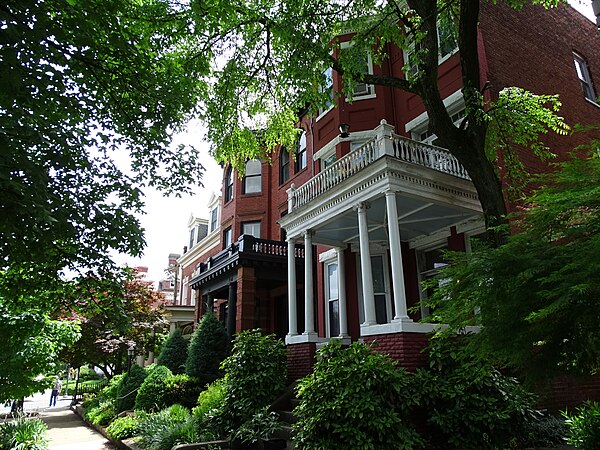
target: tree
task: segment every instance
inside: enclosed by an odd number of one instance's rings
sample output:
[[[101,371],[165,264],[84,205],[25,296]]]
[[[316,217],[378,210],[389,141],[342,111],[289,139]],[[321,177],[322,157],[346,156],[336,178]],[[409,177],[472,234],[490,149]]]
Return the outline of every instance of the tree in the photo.
[[[416,94],[422,99],[429,116],[429,130],[437,135],[439,145],[448,149],[467,170],[477,190],[488,225],[503,222],[506,211],[496,160],[498,148],[489,153],[488,145],[503,131],[509,131],[508,141],[504,135],[501,141],[513,144],[531,143],[530,136],[537,140],[540,133],[549,129],[564,132],[566,127],[554,113],[558,104],[556,99],[513,90],[505,91],[497,102],[484,101],[485,84],[481,80],[478,47],[479,0],[409,0],[405,2],[361,0],[351,2],[312,0],[300,2],[280,2],[263,0],[254,2],[197,2],[192,4],[198,43],[208,61],[217,61],[207,82],[210,86],[203,116],[208,124],[208,133],[217,160],[230,163],[242,172],[247,158],[264,157],[278,144],[291,148],[297,136],[298,110],[315,116],[318,109],[330,105],[332,100],[327,71],[332,69],[343,77],[342,93],[351,101],[354,86],[359,82],[390,87]],[[446,110],[438,86],[438,36],[440,32],[449,35],[459,46],[466,117],[457,127]],[[374,64],[382,64],[389,56],[386,49],[392,43],[413,55],[407,65],[406,76],[374,75],[366,72],[364,58],[370,52]],[[517,9],[528,3],[555,6],[559,0],[508,0],[508,4]],[[353,31],[350,44],[342,46],[338,37],[349,30]],[[513,119],[508,127],[499,127],[495,117],[509,118]]]
[[[185,366],[186,374],[197,379],[202,384],[207,384],[213,382],[223,374],[220,368],[222,361],[227,357],[230,346],[230,341],[227,332],[224,327],[213,312],[208,312],[202,319],[192,336],[188,351],[188,355]]]
[[[199,75],[206,72],[205,62],[190,55],[196,48],[189,32],[189,16],[176,5],[158,0],[134,2],[119,0],[80,2],[69,0],[27,0],[6,2],[0,8],[0,58],[3,62],[0,72],[0,145],[3,149],[0,159],[0,213],[4,219],[0,224],[0,267],[12,266],[40,273],[55,274],[66,267],[98,271],[110,264],[110,249],[139,256],[144,245],[143,232],[134,213],[140,212],[143,202],[142,187],[148,185],[170,192],[188,190],[200,180],[203,168],[193,148],[171,146],[173,134],[182,128],[195,110],[201,90]],[[126,171],[115,164],[115,158],[130,159],[131,171]]]
[[[133,345],[137,354],[141,354],[154,344],[151,333],[155,329],[164,327],[166,323],[164,312],[162,295],[156,292],[149,283],[139,279],[130,274],[123,280],[115,274],[115,278],[105,277],[102,289],[97,290],[99,280],[92,280],[92,286],[82,283],[78,284],[76,292],[79,294],[78,303],[86,302],[86,308],[65,311],[63,317],[76,318],[81,324],[81,338],[62,353],[61,357],[75,366],[90,364],[98,367],[109,377],[122,371],[127,357],[127,349]]]
[[[490,354],[502,364],[511,367],[532,378],[548,378],[557,373],[571,372],[579,374],[595,373],[600,365],[600,342],[597,331],[597,318],[600,314],[599,261],[597,256],[600,250],[600,161],[595,151],[590,158],[576,157],[560,166],[560,171],[540,179],[542,185],[529,200],[529,206],[514,218],[515,233],[499,248],[483,246],[468,254],[450,254],[451,265],[439,275],[445,280],[431,299],[435,319],[450,324],[451,333],[468,325],[483,325],[481,331],[470,338],[473,353]]]
[[[157,362],[159,365],[163,365],[167,367],[175,374],[180,374],[184,372],[187,358],[188,348],[189,342],[183,337],[180,329],[177,329],[168,337],[158,358]]]

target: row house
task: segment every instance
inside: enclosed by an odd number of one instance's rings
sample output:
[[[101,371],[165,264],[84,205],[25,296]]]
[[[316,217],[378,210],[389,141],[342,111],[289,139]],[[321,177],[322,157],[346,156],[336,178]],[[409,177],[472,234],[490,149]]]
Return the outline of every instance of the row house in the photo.
[[[209,308],[214,309],[232,334],[255,326],[286,339],[290,380],[310,372],[317,347],[330,339],[377,341],[381,348],[409,368],[424,364],[421,350],[434,326],[423,321],[429,313],[424,302],[428,293],[419,286],[444,264],[443,250],[469,251],[470,239],[484,231],[481,206],[468,174],[448,151],[432,145],[436,137],[428,132],[428,117],[418,96],[386,87],[357,84],[351,104],[342,96],[332,96],[332,105],[315,117],[302,117],[298,125],[303,129],[293,158],[285,148],[274,155],[272,165],[258,160],[247,161],[245,176],[240,179],[231,167],[225,167],[221,197],[218,203],[219,224],[213,245],[205,249],[183,275],[182,282],[194,291],[196,320]],[[501,4],[482,2],[479,39],[482,85],[487,81],[486,99],[494,99],[504,87],[517,86],[539,94],[560,94],[563,115],[568,123],[600,123],[600,111],[594,79],[600,76],[600,41],[595,24],[565,4],[550,10],[528,5],[518,12]],[[450,114],[459,122],[464,115],[460,63],[455,42],[440,36],[439,86]],[[376,74],[402,76],[407,54],[390,45],[388,58],[381,67],[367,59],[369,70]],[[545,142],[558,154],[563,156],[584,137],[547,136]],[[331,89],[341,93],[340,79],[334,71],[330,75]],[[533,171],[546,169],[540,162],[525,157],[526,165]],[[179,262],[193,259],[184,254]]]

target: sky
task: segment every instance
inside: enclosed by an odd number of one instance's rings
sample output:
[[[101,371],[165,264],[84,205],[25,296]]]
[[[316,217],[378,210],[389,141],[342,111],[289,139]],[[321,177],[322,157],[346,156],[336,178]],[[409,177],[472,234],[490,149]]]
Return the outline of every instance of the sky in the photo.
[[[204,141],[205,129],[197,122],[191,122],[186,132],[177,136],[175,143],[193,144],[200,150],[199,157],[205,169],[202,181],[203,187],[195,187],[195,195],[174,196],[166,197],[155,189],[148,188],[144,189],[146,206],[144,215],[138,216],[142,226],[145,230],[146,247],[142,258],[135,258],[121,254],[115,256],[115,262],[132,267],[144,266],[148,267],[147,280],[156,282],[166,277],[164,272],[168,265],[168,254],[173,253],[182,254],[188,239],[188,232],[187,225],[191,215],[208,219],[209,212],[207,205],[212,193],[219,195],[222,181],[222,170],[209,153],[209,143]]]
[[[220,194],[222,178],[222,170],[210,155],[208,150],[209,144],[204,141],[205,129],[197,122],[192,122],[188,127],[187,132],[178,136],[177,142],[195,144],[200,150],[199,159],[206,169],[203,178],[203,187],[195,189],[195,195],[189,195],[178,198],[174,196],[164,197],[161,193],[151,189],[146,189],[146,213],[139,218],[145,231],[147,245],[142,258],[133,258],[122,254],[115,257],[116,261],[121,264],[126,264],[132,267],[143,266],[149,267],[147,279],[156,282],[165,278],[164,272],[168,264],[168,254],[173,253],[182,253],[188,239],[187,223],[191,215],[208,219],[209,213],[207,205],[212,193]],[[593,21],[595,21],[590,0],[570,0],[569,3]]]

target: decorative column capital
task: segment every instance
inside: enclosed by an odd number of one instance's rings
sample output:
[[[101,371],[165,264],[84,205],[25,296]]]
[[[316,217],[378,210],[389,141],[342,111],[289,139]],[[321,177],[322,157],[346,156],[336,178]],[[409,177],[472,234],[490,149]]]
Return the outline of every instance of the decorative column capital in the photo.
[[[361,202],[360,202],[355,205],[354,210],[358,211],[359,213],[370,208],[370,203],[365,201]]]

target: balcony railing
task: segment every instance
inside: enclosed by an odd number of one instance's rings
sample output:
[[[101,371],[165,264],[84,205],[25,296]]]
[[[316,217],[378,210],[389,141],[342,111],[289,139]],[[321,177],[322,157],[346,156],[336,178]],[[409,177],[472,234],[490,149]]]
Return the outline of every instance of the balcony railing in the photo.
[[[460,178],[470,180],[466,171],[456,158],[445,149],[415,141],[392,133],[393,127],[382,121],[382,124],[373,131],[373,138],[355,150],[349,153],[315,176],[298,188],[293,187],[288,190],[289,211],[294,210],[308,203],[323,194],[330,189],[346,180],[373,163],[384,155],[390,156],[405,162],[428,168]]]
[[[226,249],[216,255],[208,258],[206,262],[199,263],[194,272],[193,278],[225,264],[233,258],[242,254],[247,255],[253,255],[265,257],[287,257],[288,247],[286,242],[269,240],[256,238],[250,235],[242,235],[237,241],[233,243]],[[304,258],[304,247],[296,245],[295,250],[295,258]]]

